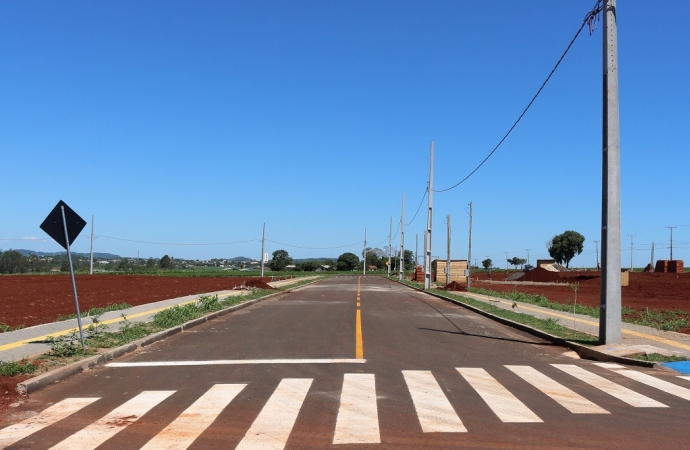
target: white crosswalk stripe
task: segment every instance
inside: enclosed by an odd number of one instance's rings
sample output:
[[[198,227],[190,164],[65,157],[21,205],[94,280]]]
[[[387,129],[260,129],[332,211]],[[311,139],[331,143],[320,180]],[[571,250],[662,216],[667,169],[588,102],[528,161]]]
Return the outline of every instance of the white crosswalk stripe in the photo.
[[[456,413],[433,375],[430,371],[403,370],[402,372],[409,390],[423,432],[427,433],[434,432],[468,432]]]
[[[548,396],[572,414],[612,414],[590,400],[531,366],[507,365],[495,372],[496,379],[483,368],[456,367],[459,376],[455,382],[444,378],[441,384],[430,370],[402,370],[401,374],[409,392],[408,414],[415,414],[424,433],[468,433],[464,423],[445,391],[468,392],[471,386],[502,423],[539,423],[544,421],[507,388],[520,389],[514,384],[502,384],[503,377],[518,377],[536,389],[526,389],[521,398],[532,396]],[[282,449],[286,447],[303,406],[307,400],[314,380],[310,378],[284,378],[278,385],[245,433],[237,449]],[[333,444],[377,444],[382,442],[375,374],[349,373],[344,375],[337,408],[337,416],[332,426]],[[183,450],[195,444],[206,430],[213,427],[219,416],[246,389],[247,384],[215,384],[158,432],[158,426],[142,449]],[[57,444],[52,449],[94,449],[112,438],[114,444],[118,433],[134,422],[148,422],[139,419],[177,391],[144,391],[92,422]],[[0,450],[39,432],[58,423],[100,399],[94,398],[68,398],[23,421],[0,430]],[[632,406],[650,408],[669,407],[656,400],[638,393],[591,371],[589,367],[567,364],[551,364],[557,369]],[[612,378],[621,376],[690,401],[690,389],[616,364],[597,363],[598,367],[606,369]],[[469,386],[463,387],[463,378]],[[74,418],[66,423],[74,424]],[[333,391],[334,403],[337,394]],[[228,438],[238,439],[241,435]]]
[[[184,450],[206,429],[246,385],[242,384],[216,384],[205,393],[170,424],[144,446],[141,450]]]
[[[553,364],[551,365],[610,395],[634,407],[667,407],[666,405],[629,389],[588,371],[578,366],[565,364]]]
[[[684,379],[690,381],[690,376],[678,376],[679,378]]]
[[[514,422],[518,423],[531,422],[542,422],[541,419],[482,368],[455,368],[482,398],[502,422]]]
[[[3,449],[12,444],[57,422],[100,399],[96,397],[94,398],[68,398],[57,403],[49,407],[37,415],[29,418],[0,430],[0,449]]]
[[[152,408],[173,394],[176,391],[144,391],[112,411],[105,416],[83,429],[74,434],[51,448],[51,450],[72,450],[77,448],[81,450],[94,449],[113,436],[122,430],[128,425],[137,420]]]
[[[288,439],[313,379],[283,379],[237,447],[242,450],[257,449],[283,449]]]
[[[573,413],[578,414],[607,414],[607,411],[576,393],[570,389],[553,380],[535,369],[529,366],[506,365],[507,368],[517,375]]]
[[[374,374],[345,374],[337,419],[333,444],[353,444],[380,443],[380,435]]]
[[[643,373],[628,369],[617,364],[603,363],[595,363],[595,365],[608,369],[634,380],[686,400],[690,400],[690,389],[685,388],[674,384],[651,376]]]

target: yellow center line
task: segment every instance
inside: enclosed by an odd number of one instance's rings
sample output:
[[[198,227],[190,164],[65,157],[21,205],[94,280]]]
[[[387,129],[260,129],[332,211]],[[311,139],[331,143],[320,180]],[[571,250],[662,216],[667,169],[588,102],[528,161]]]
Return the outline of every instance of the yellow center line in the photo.
[[[57,337],[67,335],[78,331],[78,327],[55,332],[18,341],[0,346],[0,351],[10,350],[33,342],[44,341],[51,337]],[[126,319],[132,319],[152,314],[177,306],[181,306],[196,302],[198,299],[188,301],[175,304],[175,305],[158,308],[137,313],[128,315],[126,315]],[[99,323],[106,325],[120,322],[124,319],[120,316],[119,318],[111,319],[100,322]],[[218,296],[219,299],[236,294],[224,294]]]
[[[361,310],[359,309],[361,305],[360,300],[360,291],[361,287],[360,282],[360,277],[358,277],[357,294],[357,300],[356,321],[356,350],[356,359],[363,359],[363,342],[362,333],[361,314]]]

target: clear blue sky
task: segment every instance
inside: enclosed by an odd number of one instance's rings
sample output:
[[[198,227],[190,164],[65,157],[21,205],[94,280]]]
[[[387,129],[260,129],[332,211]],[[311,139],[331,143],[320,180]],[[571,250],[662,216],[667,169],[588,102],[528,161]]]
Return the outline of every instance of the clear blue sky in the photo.
[[[494,147],[538,89],[594,4],[594,0],[456,1],[216,1],[45,2],[0,1],[0,247],[59,251],[38,226],[60,198],[90,222],[95,215],[96,250],[130,256],[196,258],[259,256],[262,224],[266,222],[268,240],[267,252],[285,248],[294,258],[336,256],[346,251],[361,253],[365,227],[370,245],[386,246],[390,216],[397,229],[403,192],[406,196],[406,223],[412,219],[427,186],[429,143],[435,141],[435,188],[444,189],[464,178]],[[593,266],[601,219],[602,23],[591,37],[585,29],[544,91],[507,141],[473,177],[453,191],[435,194],[433,255],[445,256],[445,216],[453,214],[453,259],[467,258],[468,202],[474,201],[473,260],[490,257],[501,265],[507,256],[549,257],[545,245],[553,235],[572,229],[586,236],[584,253],[573,260],[574,266]],[[674,258],[690,260],[690,219],[686,191],[690,152],[690,42],[687,29],[690,1],[670,0],[658,4],[640,0],[618,0],[621,135],[623,267],[630,263],[629,234],[635,234],[635,266],[649,262],[651,242],[657,242],[656,258],[668,258],[669,225],[674,225]],[[426,205],[406,230],[406,247],[414,250],[416,233],[421,254]],[[75,252],[89,250],[90,223],[74,245]],[[158,245],[114,239],[183,244],[253,242],[216,245]]]

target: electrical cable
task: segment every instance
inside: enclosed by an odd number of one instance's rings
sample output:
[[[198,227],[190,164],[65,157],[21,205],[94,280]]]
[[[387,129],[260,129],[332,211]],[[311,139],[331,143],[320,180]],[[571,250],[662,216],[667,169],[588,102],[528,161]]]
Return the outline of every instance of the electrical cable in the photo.
[[[415,214],[409,223],[405,223],[405,226],[408,226],[412,224],[417,216],[420,210],[424,200],[428,192],[428,184],[424,194],[422,198]]]
[[[303,249],[318,250],[322,250],[337,249],[349,247],[360,244],[363,244],[364,241],[360,241],[340,246],[324,247],[314,247],[300,246],[283,243],[268,239],[265,241],[270,242],[288,247]]]
[[[602,0],[597,0],[597,2],[592,10],[586,16],[582,24],[573,38],[541,86],[518,118],[499,142],[490,153],[486,156],[482,162],[463,179],[454,185],[446,189],[436,190],[435,188],[433,192],[444,192],[452,190],[462,184],[481,168],[498,149],[512,132],[517,125],[530,108],[542,91],[578,37],[585,26],[590,23],[590,31],[592,24],[593,18],[595,19],[597,14],[602,10],[601,3]]]
[[[187,246],[198,246],[221,245],[230,245],[242,243],[255,242],[260,242],[262,239],[254,239],[238,241],[230,242],[203,243],[179,243],[161,242],[157,242],[138,240],[128,239],[109,236],[100,235],[96,236],[93,237],[101,237],[103,238],[121,241],[139,243],[143,243],[155,245],[164,245]]]

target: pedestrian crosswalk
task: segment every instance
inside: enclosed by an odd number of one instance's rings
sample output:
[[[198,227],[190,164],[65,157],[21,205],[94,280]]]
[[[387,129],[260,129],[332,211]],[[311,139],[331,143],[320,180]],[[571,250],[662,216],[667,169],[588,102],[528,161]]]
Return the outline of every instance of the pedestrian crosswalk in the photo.
[[[458,404],[458,396],[447,396],[451,390],[463,392],[464,399],[475,394],[482,400],[478,406],[493,414],[497,423],[546,423],[550,418],[541,416],[526,404],[550,399],[566,414],[614,414],[596,402],[620,408],[667,408],[671,406],[649,396],[661,391],[661,399],[668,403],[671,396],[690,401],[690,388],[683,386],[687,379],[672,382],[615,364],[596,363],[588,367],[571,364],[553,364],[539,370],[533,366],[509,365],[489,369],[477,367],[456,367],[453,380],[446,372],[440,377],[430,370],[402,370],[400,376],[407,390],[410,413],[419,424],[420,433],[471,433],[473,429],[464,423],[458,411],[466,411],[466,406]],[[377,444],[382,442],[381,411],[377,394],[389,381],[372,373],[346,373],[342,375],[342,387],[332,400],[337,402],[337,414],[332,425],[332,444]],[[279,382],[248,427],[234,438],[238,449],[282,449],[286,446],[314,384],[313,378],[284,378]],[[247,396],[239,398],[250,383],[214,384],[187,407],[181,407],[171,421],[157,426],[141,449],[185,449],[191,446],[233,402],[247,401]],[[87,419],[83,427],[50,448],[55,449],[95,449],[134,424],[153,421],[145,419],[152,410],[165,401],[168,409],[180,404],[172,401],[177,392],[173,390],[147,390],[137,394],[105,414]],[[26,439],[51,427],[106,399],[95,397],[65,398],[38,414],[0,430],[0,450],[7,447]],[[635,391],[631,386],[641,388],[647,396]]]

